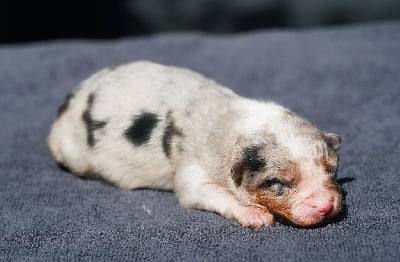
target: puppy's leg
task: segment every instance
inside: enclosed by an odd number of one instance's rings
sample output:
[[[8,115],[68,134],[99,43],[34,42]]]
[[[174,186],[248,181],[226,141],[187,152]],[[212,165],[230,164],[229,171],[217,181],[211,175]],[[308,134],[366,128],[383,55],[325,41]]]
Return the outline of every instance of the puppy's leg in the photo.
[[[255,206],[247,206],[240,204],[236,197],[229,192],[226,188],[212,180],[208,176],[200,166],[195,164],[185,165],[178,169],[175,178],[175,190],[182,206],[189,208],[200,209],[215,212],[227,218],[232,218],[238,220],[242,226],[258,228],[264,226],[269,226],[273,224],[273,215],[266,210]]]

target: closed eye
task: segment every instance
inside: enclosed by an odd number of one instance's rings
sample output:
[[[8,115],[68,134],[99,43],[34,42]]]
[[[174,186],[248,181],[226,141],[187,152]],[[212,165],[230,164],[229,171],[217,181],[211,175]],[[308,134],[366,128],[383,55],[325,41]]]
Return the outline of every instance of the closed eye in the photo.
[[[274,178],[267,180],[260,186],[263,188],[268,188],[277,184],[281,185],[285,185],[282,181],[277,178]]]
[[[277,178],[273,178],[268,180],[261,184],[260,188],[265,190],[269,190],[274,192],[279,196],[283,195],[286,189],[290,188],[292,186],[289,184],[285,183]]]

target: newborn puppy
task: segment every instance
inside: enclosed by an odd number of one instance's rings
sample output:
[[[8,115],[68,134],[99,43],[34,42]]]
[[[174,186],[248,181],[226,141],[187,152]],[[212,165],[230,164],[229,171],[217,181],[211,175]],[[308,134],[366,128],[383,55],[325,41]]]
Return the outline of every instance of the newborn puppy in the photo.
[[[242,226],[259,227],[273,225],[274,217],[300,227],[307,227],[325,223],[338,214],[341,208],[341,193],[335,179],[338,158],[336,153],[340,145],[340,137],[332,133],[325,134],[314,125],[287,109],[274,103],[251,100],[239,96],[230,90],[203,76],[187,69],[165,66],[149,62],[136,62],[117,67],[104,69],[88,78],[67,97],[59,112],[48,139],[49,148],[56,161],[69,169],[77,176],[100,178],[125,189],[150,188],[175,191],[182,206],[189,208],[208,210],[239,221]]]

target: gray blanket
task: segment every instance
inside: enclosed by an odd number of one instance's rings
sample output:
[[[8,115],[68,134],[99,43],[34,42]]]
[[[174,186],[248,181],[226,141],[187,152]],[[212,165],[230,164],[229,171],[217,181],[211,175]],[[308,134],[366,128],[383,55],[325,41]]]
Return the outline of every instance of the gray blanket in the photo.
[[[400,22],[383,23],[299,31],[264,31],[233,35],[211,35],[196,33],[165,34],[146,37],[121,39],[112,41],[59,41],[0,47],[0,260],[87,260],[204,261],[213,260],[246,261],[399,261],[400,253],[400,196]],[[180,207],[174,193],[146,189],[125,191],[98,181],[79,179],[60,169],[52,160],[46,147],[46,137],[59,105],[67,93],[84,78],[100,68],[139,59],[186,67],[200,72],[235,90],[242,95],[258,99],[277,101],[311,120],[324,130],[340,134],[343,140],[338,178],[345,196],[345,208],[341,216],[329,225],[311,229],[300,229],[278,223],[274,227],[258,229],[241,228],[238,223],[210,212],[187,210]]]

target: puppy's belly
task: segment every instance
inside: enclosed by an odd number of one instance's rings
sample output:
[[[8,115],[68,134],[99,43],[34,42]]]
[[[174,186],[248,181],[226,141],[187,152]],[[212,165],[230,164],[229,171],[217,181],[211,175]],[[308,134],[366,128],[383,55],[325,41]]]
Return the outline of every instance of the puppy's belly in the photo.
[[[175,170],[170,160],[166,158],[160,147],[153,146],[153,142],[149,142],[145,145],[140,147],[135,146],[121,139],[114,139],[111,137],[105,137],[97,143],[95,152],[91,156],[90,164],[96,168],[96,172],[106,180],[121,188],[127,189],[142,188],[151,188],[167,190],[172,190]]]

